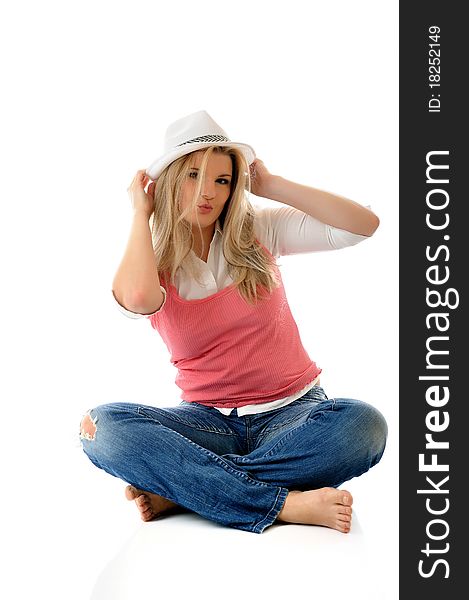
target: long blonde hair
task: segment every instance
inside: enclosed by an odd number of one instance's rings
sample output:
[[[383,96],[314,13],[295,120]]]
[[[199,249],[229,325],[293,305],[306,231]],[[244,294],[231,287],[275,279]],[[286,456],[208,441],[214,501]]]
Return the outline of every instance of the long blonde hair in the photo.
[[[221,228],[223,232],[223,253],[227,263],[227,270],[244,301],[254,304],[259,299],[267,296],[281,283],[275,268],[275,261],[256,240],[253,227],[255,212],[247,196],[250,191],[249,165],[241,152],[235,147],[209,146],[203,153],[192,202],[183,212],[180,208],[179,201],[183,182],[189,177],[192,153],[183,156],[171,163],[158,177],[156,181],[154,198],[155,206],[152,218],[152,242],[160,279],[164,282],[174,284],[176,271],[181,267],[192,277],[200,282],[200,267],[190,254],[193,243],[192,225],[186,218],[195,207],[199,197],[209,158],[213,152],[219,152],[230,156],[233,170],[230,195],[219,217]],[[197,222],[201,233],[201,227],[197,217]]]

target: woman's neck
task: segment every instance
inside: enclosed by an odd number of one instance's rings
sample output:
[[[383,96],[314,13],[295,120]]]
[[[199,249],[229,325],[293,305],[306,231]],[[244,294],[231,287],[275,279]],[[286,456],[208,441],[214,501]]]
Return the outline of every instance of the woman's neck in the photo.
[[[214,235],[215,229],[215,224],[210,228],[206,228],[202,229],[202,237],[197,227],[196,231],[193,230],[193,242],[192,249],[199,258],[205,262],[207,262],[210,245]],[[202,245],[202,238],[204,243]],[[204,247],[202,252],[202,246]]]

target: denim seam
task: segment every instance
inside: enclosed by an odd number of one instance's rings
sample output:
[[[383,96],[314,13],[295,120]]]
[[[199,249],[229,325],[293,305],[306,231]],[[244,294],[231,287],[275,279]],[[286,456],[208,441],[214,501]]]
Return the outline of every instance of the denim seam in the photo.
[[[277,449],[282,447],[291,436],[300,428],[304,427],[310,423],[314,419],[324,414],[325,410],[317,411],[312,415],[309,415],[306,421],[302,423],[297,427],[291,429],[279,440],[277,442],[269,451],[262,456],[262,458],[266,458],[272,456]],[[332,404],[330,410],[334,410],[335,403],[335,399],[331,399]]]
[[[280,487],[272,507],[266,516],[260,521],[256,524],[253,525],[253,532],[258,533],[262,533],[265,528],[273,524],[281,510],[288,494],[289,490],[285,488]]]
[[[231,431],[228,432],[214,428],[202,427],[198,426],[192,422],[189,422],[182,419],[177,418],[172,415],[165,414],[164,417],[175,422],[179,423],[197,430],[206,432],[215,433],[222,435],[228,435],[235,436],[239,435],[235,432]],[[146,417],[151,419],[160,424],[161,424],[159,420],[152,415],[147,412],[143,407],[138,407],[138,413]]]
[[[216,462],[220,463],[227,471],[235,475],[244,479],[254,485],[261,487],[271,488],[277,486],[272,486],[272,485],[252,478],[241,470],[234,469],[230,464],[221,457],[201,446],[199,446],[190,440],[189,442],[196,445],[200,448],[207,454],[214,458]]]
[[[200,445],[187,438],[178,432],[172,430],[174,434],[183,437],[191,444],[195,446],[214,459],[219,463],[229,472],[248,481],[253,484],[262,487],[272,488],[273,487],[278,487],[267,483],[253,479],[243,472],[234,468],[222,457],[214,453]],[[153,419],[156,423],[164,427],[164,425],[157,420],[152,417],[147,417]]]
[[[309,421],[305,421],[298,426],[286,432],[284,436],[279,440],[277,442],[269,451],[262,456],[262,459],[272,456],[277,449],[284,445],[287,440],[291,438],[294,432],[297,432],[297,430],[306,426]]]

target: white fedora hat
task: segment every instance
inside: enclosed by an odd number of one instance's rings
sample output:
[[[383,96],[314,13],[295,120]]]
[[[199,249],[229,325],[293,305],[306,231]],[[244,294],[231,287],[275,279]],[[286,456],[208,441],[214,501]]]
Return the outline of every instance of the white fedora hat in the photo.
[[[206,111],[202,110],[184,117],[170,124],[165,133],[164,146],[164,153],[158,158],[146,169],[146,173],[153,181],[171,163],[178,158],[189,153],[206,148],[213,145],[226,146],[232,146],[240,149],[249,165],[255,160],[256,155],[252,147],[246,144],[231,141],[226,133],[210,116]]]

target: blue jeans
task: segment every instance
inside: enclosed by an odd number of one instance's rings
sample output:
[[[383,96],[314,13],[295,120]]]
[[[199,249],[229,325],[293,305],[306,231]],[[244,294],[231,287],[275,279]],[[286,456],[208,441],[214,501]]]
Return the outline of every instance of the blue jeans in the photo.
[[[344,482],[365,472],[379,461],[385,449],[387,426],[383,416],[377,409],[362,401],[344,398],[328,399],[322,387],[315,386],[302,397],[283,407],[252,415],[238,416],[235,409],[228,417],[211,407],[183,401],[177,406],[164,408],[121,402],[101,405],[87,412],[97,427],[92,436],[80,437],[84,452],[96,466],[136,487],[162,496],[185,508],[222,525],[260,534],[275,521],[290,490],[305,490],[339,486]]]

